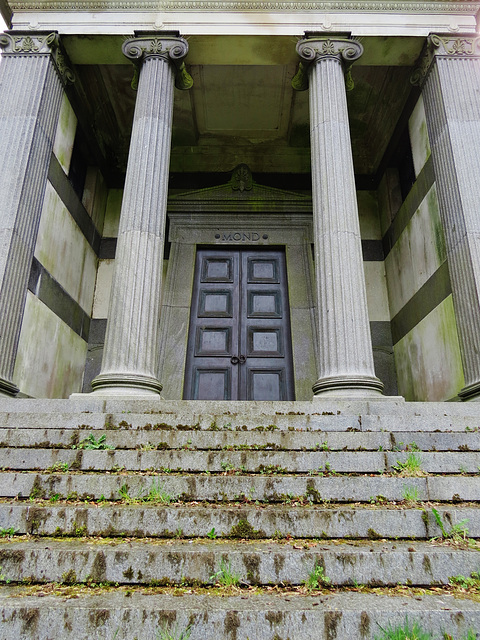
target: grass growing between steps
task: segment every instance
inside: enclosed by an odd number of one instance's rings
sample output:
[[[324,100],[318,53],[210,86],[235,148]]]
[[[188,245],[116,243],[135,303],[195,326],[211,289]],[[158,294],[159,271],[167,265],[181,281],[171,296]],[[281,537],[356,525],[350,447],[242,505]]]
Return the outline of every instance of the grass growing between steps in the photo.
[[[415,621],[411,623],[407,619],[403,625],[395,626],[389,625],[385,628],[380,627],[381,631],[381,635],[375,635],[375,640],[441,640],[437,635],[434,635],[425,630]],[[473,630],[469,630],[466,636],[465,635],[458,638],[458,640],[476,640],[477,636]],[[443,632],[441,639],[442,640],[456,640],[449,634]]]
[[[165,482],[162,486],[159,480],[154,480],[148,488],[142,488],[139,494],[135,497],[130,496],[128,486],[124,483],[119,490],[119,494],[122,501],[128,504],[135,504],[146,503],[167,505],[176,501],[175,497],[167,492],[165,488]]]
[[[226,560],[222,559],[221,562],[219,571],[218,571],[211,576],[210,579],[213,583],[225,587],[236,587],[240,585],[240,576],[232,571],[231,564],[226,562]]]

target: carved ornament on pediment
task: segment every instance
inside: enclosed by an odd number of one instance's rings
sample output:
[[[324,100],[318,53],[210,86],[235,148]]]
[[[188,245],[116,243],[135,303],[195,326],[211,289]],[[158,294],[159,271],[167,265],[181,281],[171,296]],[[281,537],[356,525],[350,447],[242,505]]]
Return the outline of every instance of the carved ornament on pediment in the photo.
[[[231,182],[232,190],[237,190],[241,192],[251,190],[253,187],[253,180],[251,172],[249,167],[244,163],[237,165],[233,171]]]
[[[410,78],[413,85],[422,86],[427,78],[435,58],[470,59],[476,57],[480,57],[480,37],[474,37],[467,35],[460,35],[454,36],[433,34],[428,37],[426,45],[421,55],[416,69]]]
[[[480,7],[479,0],[433,0],[421,2],[408,0],[298,0],[291,2],[287,1],[263,0],[108,0],[12,0],[9,4],[14,12],[31,11],[173,11],[253,11],[257,12],[288,11],[350,11],[424,13],[424,12],[439,11],[443,13],[473,13]]]
[[[150,37],[141,37],[126,40],[122,46],[122,50],[125,56],[137,65],[137,69],[141,65],[144,60],[150,57],[158,57],[163,59],[172,64],[175,70],[175,86],[179,89],[185,90],[190,89],[193,85],[193,80],[187,70],[183,61],[188,52],[188,44],[185,39],[178,37],[170,37],[158,35]],[[132,88],[137,88],[138,76],[137,72],[132,83]]]
[[[302,59],[299,64],[298,70],[292,81],[292,87],[296,90],[302,91],[308,89],[308,72],[311,65],[329,58],[336,58],[343,66],[347,91],[353,90],[354,86],[353,80],[351,74],[351,69],[353,62],[359,58],[363,52],[363,47],[359,42],[353,39],[343,38],[334,38],[326,37],[324,38],[309,38],[299,41],[296,46],[296,51]]]
[[[74,74],[69,66],[65,55],[61,49],[59,36],[57,32],[48,32],[43,33],[39,32],[26,33],[14,32],[13,31],[0,34],[0,46],[5,57],[15,56],[49,55],[52,59],[56,69],[61,79],[64,84],[72,83],[76,80]]]

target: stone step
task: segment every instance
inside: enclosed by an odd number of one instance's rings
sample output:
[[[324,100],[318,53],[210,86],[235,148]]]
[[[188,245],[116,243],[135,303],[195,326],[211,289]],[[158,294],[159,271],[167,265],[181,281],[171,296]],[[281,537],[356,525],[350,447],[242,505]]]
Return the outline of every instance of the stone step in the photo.
[[[44,505],[14,503],[0,503],[0,529],[14,529],[19,534],[50,536],[158,537],[162,538],[185,537],[207,537],[212,530],[219,537],[250,539],[292,537],[296,538],[351,539],[427,539],[442,535],[432,511],[413,508],[332,505],[328,508],[310,507],[235,505],[204,505],[194,504],[161,506],[148,504],[94,505],[87,503],[80,505],[62,504]],[[446,531],[451,532],[454,526],[465,519],[469,538],[480,538],[480,509],[471,505],[448,508],[438,507]]]
[[[398,584],[417,586],[448,585],[450,576],[468,576],[479,570],[478,551],[453,548],[446,545],[418,542],[380,542],[376,541],[332,544],[296,540],[290,544],[272,542],[225,542],[220,544],[214,541],[160,542],[151,539],[138,542],[75,541],[69,540],[12,540],[0,542],[0,561],[5,581],[35,583],[54,582],[72,584],[93,582],[98,583],[141,584],[163,586],[179,584],[213,585],[225,578],[235,576],[238,584],[273,585],[287,586],[304,584],[317,566],[321,566],[327,583],[332,586],[366,585],[371,586],[394,586]]]
[[[243,449],[248,450],[262,449],[295,451],[310,450],[318,450],[385,451],[389,450],[460,451],[480,451],[480,432],[420,432],[413,435],[408,431],[387,433],[383,432],[361,432],[329,431],[324,433],[299,431],[223,431],[175,430],[161,429],[152,431],[146,430],[121,430],[117,431],[98,429],[93,432],[93,438],[97,443],[103,437],[105,444],[117,450],[132,449],[175,449],[190,448],[201,450]],[[71,448],[85,446],[93,431],[89,429],[64,429],[0,428],[0,447]]]
[[[311,471],[333,473],[392,473],[412,455],[420,462],[420,473],[471,473],[478,474],[480,465],[480,452],[425,452],[410,454],[406,452],[386,452],[262,451],[201,451],[181,449],[165,450],[102,450],[30,449],[2,448],[0,452],[0,468],[18,470],[53,469],[67,465],[64,470],[99,471],[117,471],[123,469],[133,471],[159,471],[206,472],[217,473],[238,471],[245,473],[303,473]]]
[[[120,500],[122,486],[133,497],[148,495],[151,487],[160,489],[174,499],[217,502],[238,500],[280,502],[297,498],[314,503],[333,500],[337,502],[374,502],[411,500],[441,502],[480,501],[479,478],[471,476],[433,476],[421,477],[371,476],[331,476],[327,477],[291,475],[260,476],[234,475],[183,475],[106,474],[51,473],[41,474],[22,472],[0,472],[0,497],[71,499],[93,499]]]
[[[288,431],[326,432],[330,431],[393,432],[480,432],[480,416],[462,403],[460,412],[451,402],[446,410],[444,405],[436,405],[436,412],[422,404],[417,413],[407,402],[396,414],[385,411],[376,414],[329,411],[322,411],[320,406],[315,412],[316,403],[297,403],[308,405],[309,413],[298,411],[286,412],[276,411],[271,407],[270,412],[264,413],[272,403],[244,403],[244,409],[225,408],[223,412],[216,406],[223,403],[211,403],[210,412],[204,412],[200,406],[195,410],[196,402],[167,403],[163,412],[117,413],[68,411],[67,407],[57,413],[48,405],[38,401],[17,401],[17,406],[9,411],[0,411],[0,428],[64,429],[92,429],[113,431],[120,430],[145,430],[151,432],[159,430],[188,430],[193,428],[199,431],[246,431],[265,432]],[[22,410],[24,403],[38,405],[40,410]],[[246,405],[268,405],[255,411]],[[180,405],[176,412],[170,405]],[[42,411],[41,407],[48,407],[50,411]],[[2,407],[9,403],[2,400]],[[210,403],[199,402],[199,406]]]
[[[439,637],[448,632],[456,640],[473,630],[480,630],[480,603],[453,597],[447,594],[410,597],[392,597],[352,592],[340,593],[333,592],[300,597],[296,594],[264,593],[252,596],[242,592],[238,595],[218,597],[207,595],[186,594],[182,597],[156,593],[152,590],[128,591],[91,590],[92,596],[83,592],[74,597],[70,594],[66,597],[52,595],[45,591],[38,595],[24,596],[25,587],[1,587],[0,592],[1,640],[16,638],[34,638],[38,640],[62,639],[89,640],[93,638],[129,640],[140,636],[141,640],[157,640],[161,629],[168,628],[175,638],[191,626],[190,640],[270,640],[274,638],[289,638],[293,640],[369,640],[379,632],[380,627],[405,623],[405,619],[419,622],[423,628]]]

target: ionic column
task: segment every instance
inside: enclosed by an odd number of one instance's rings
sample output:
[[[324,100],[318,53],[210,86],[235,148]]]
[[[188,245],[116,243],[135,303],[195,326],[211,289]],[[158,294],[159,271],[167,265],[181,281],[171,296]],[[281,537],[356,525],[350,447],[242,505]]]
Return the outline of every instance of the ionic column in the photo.
[[[431,35],[411,82],[422,87],[441,217],[444,228],[455,312],[466,386],[459,394],[464,399],[480,399],[480,188],[479,165],[480,135],[480,37]]]
[[[127,58],[137,62],[139,75],[138,89],[123,198],[107,327],[101,373],[91,384],[95,392],[103,394],[159,394],[162,388],[157,376],[159,313],[160,308],[171,136],[172,128],[174,83],[179,88],[189,88],[192,82],[182,62],[188,51],[188,44],[183,38],[155,36],[131,39],[125,42],[122,48]]]
[[[350,86],[349,70],[351,65],[363,52],[362,46],[356,41],[338,38],[314,38],[301,41],[297,44],[297,51],[302,59],[300,71],[294,79],[293,86],[298,89],[310,88],[310,134],[312,169],[313,215],[317,311],[319,346],[319,377],[313,386],[314,396],[322,394],[349,396],[379,396],[384,386],[375,376],[367,306],[361,242],[346,97],[345,75]]]
[[[15,395],[19,390],[12,381],[27,291],[28,280],[38,231],[50,160],[59,115],[64,84],[73,80],[73,74],[67,67],[59,46],[58,34],[42,32],[11,32],[0,35],[0,45],[4,51],[0,69],[0,137],[2,148],[0,156],[0,395]]]

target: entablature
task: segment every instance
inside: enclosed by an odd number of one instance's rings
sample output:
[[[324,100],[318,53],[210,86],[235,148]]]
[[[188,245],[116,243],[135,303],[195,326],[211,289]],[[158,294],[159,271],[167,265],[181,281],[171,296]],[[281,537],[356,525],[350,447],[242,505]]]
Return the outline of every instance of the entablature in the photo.
[[[8,3],[14,14],[12,26],[16,29],[56,29],[63,34],[132,34],[134,30],[164,30],[179,29],[186,35],[279,35],[290,36],[301,35],[305,30],[326,31],[350,31],[359,36],[426,36],[430,32],[476,32],[476,15],[480,8],[479,0],[431,0],[423,2],[412,0],[321,0],[272,1],[266,0],[56,0],[13,0]]]

